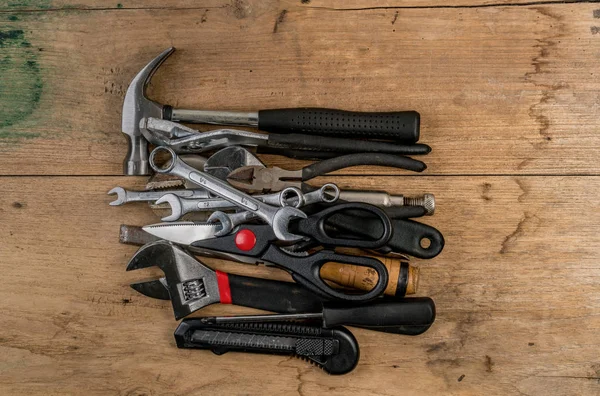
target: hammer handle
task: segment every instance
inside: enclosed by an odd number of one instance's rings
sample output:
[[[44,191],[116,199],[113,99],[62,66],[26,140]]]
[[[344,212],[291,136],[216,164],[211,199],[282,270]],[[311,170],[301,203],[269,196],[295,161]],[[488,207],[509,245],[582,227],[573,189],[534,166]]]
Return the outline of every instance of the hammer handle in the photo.
[[[415,111],[389,112],[355,112],[331,109],[313,108],[297,108],[295,109],[282,109],[262,110],[258,112],[258,128],[264,131],[278,133],[294,133],[325,136],[333,136],[347,138],[359,138],[389,140],[409,144],[414,144],[419,140],[420,128],[420,114]]]

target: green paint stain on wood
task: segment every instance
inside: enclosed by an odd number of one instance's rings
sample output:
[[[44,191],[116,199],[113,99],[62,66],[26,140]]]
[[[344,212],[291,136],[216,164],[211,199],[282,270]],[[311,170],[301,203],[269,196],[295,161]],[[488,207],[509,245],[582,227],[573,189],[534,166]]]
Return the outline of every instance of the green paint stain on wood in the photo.
[[[8,7],[16,7],[32,9],[47,9],[51,8],[51,0],[14,0],[8,2]]]
[[[37,58],[39,52],[30,48],[31,44],[26,39],[22,29],[3,30],[0,26],[0,48],[4,49],[0,53],[0,102],[0,143],[16,144],[24,140],[32,139],[41,136],[36,132],[26,131],[35,124],[32,116],[39,105],[43,91],[43,82],[40,68]]]
[[[123,4],[119,3],[117,4],[117,8],[120,8],[118,9],[123,8]]]
[[[17,21],[20,19],[15,15],[10,15],[8,18],[9,21]]]
[[[18,29],[20,30],[9,30],[4,32],[0,30],[0,47],[4,47],[5,40],[6,41],[10,41],[24,38],[24,34],[23,30]]]

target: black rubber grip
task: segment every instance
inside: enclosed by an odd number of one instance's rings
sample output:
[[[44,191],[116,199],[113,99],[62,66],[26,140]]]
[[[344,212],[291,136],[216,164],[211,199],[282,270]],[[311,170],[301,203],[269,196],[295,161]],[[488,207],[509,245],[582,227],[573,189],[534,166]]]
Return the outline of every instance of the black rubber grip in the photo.
[[[421,172],[426,169],[425,163],[411,158],[390,154],[368,153],[357,153],[344,155],[315,163],[302,169],[302,180],[306,181],[318,176],[321,176],[334,171],[354,166],[368,165],[392,167],[410,170],[417,172]]]
[[[322,151],[304,150],[298,149],[276,148],[264,146],[258,146],[255,151],[259,154],[267,154],[278,155],[290,158],[306,160],[310,160],[314,161],[333,158],[338,156],[341,154],[339,152],[329,151]]]
[[[303,134],[269,134],[268,145],[274,148],[290,148],[304,150],[327,151],[334,151],[340,153],[352,153],[373,152],[406,155],[425,155],[432,151],[429,145],[422,144],[404,145],[388,142],[364,140],[340,138],[338,137],[314,136]]]
[[[283,109],[263,110],[258,113],[258,126],[260,130],[277,133],[299,133],[312,135],[333,136],[351,138],[364,138],[390,140],[410,144],[415,143],[419,140],[420,126],[420,114],[415,111],[391,112],[380,112],[374,113],[345,111],[332,109],[310,108],[296,108],[294,109]]]
[[[231,292],[232,304],[281,313],[290,313],[317,312],[321,311],[324,298],[319,297],[303,287],[293,283],[229,274],[229,283]]]
[[[399,334],[414,335],[420,334],[427,330],[434,322],[436,314],[435,305],[432,299],[427,297],[420,297],[416,298],[406,298],[399,300],[382,299],[368,304],[351,306],[326,304],[323,310],[323,323],[325,327],[331,327],[339,325],[355,326]]]

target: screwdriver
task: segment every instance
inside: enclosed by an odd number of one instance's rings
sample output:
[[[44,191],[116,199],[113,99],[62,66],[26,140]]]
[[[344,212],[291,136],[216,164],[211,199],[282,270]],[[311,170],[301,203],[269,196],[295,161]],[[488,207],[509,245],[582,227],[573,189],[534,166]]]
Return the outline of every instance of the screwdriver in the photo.
[[[389,280],[387,287],[384,292],[385,295],[399,297],[415,294],[417,290],[419,279],[419,268],[411,265],[407,261],[397,258],[372,255],[368,256],[380,260],[388,270]],[[356,266],[334,263],[329,262],[320,269],[320,274],[323,279],[333,282],[340,286],[367,291],[371,290],[377,282],[377,274],[367,267]]]
[[[337,326],[355,326],[384,332],[408,335],[418,335],[426,331],[434,322],[436,313],[434,301],[428,297],[418,297],[399,300],[383,299],[370,303],[353,306],[327,303],[323,305],[323,311],[314,313],[252,315],[217,317],[205,317],[199,319],[205,324],[265,323],[270,322],[303,321],[318,319],[324,328],[331,328]]]

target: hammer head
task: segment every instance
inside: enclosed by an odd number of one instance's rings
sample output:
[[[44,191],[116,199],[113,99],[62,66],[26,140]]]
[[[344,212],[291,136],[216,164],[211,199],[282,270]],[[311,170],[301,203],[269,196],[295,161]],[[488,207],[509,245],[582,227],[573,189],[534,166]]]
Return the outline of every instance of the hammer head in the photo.
[[[122,132],[127,136],[129,145],[127,154],[124,163],[124,175],[149,175],[148,152],[147,142],[142,135],[139,128],[140,120],[145,117],[163,118],[163,105],[150,100],[145,97],[145,90],[151,78],[160,65],[165,61],[167,57],[176,50],[172,47],[163,52],[151,61],[134,77],[129,86],[125,96],[122,114]]]

